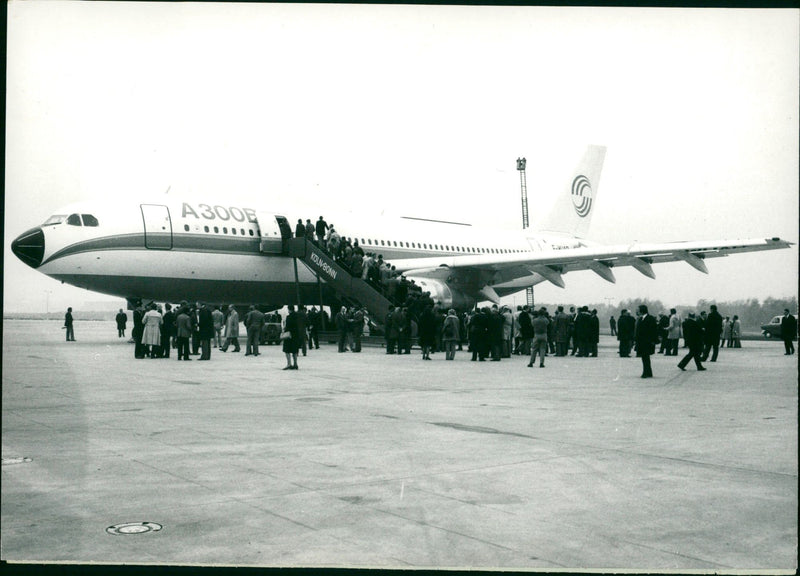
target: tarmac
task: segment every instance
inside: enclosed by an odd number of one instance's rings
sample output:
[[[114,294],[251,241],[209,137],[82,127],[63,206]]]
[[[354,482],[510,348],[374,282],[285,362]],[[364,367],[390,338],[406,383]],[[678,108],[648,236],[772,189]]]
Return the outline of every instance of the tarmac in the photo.
[[[299,359],[299,371],[282,371],[286,359],[277,346],[263,346],[259,357],[213,351],[210,362],[152,359],[134,360],[133,345],[117,337],[114,323],[75,321],[76,342],[66,342],[58,321],[5,320],[3,329],[1,557],[7,563],[48,563],[546,571],[746,573],[796,573],[798,550],[798,356],[784,356],[780,341],[747,341],[740,350],[725,348],[705,372],[679,371],[676,357],[653,357],[654,379],[642,379],[639,359],[617,357],[614,339],[601,336],[599,358],[547,357],[546,368],[527,368],[527,358],[515,357],[498,362],[473,362],[464,350],[450,363],[438,352],[429,363],[418,354],[389,356],[378,346],[341,354],[329,343]]]

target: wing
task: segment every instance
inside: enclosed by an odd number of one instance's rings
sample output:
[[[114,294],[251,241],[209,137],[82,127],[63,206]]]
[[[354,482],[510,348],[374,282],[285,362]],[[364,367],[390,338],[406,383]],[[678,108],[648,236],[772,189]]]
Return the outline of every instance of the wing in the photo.
[[[641,244],[597,246],[527,253],[494,254],[430,257],[396,260],[392,262],[401,273],[421,276],[444,267],[455,270],[468,269],[490,272],[518,272],[502,283],[503,287],[524,287],[544,278],[557,286],[564,287],[562,274],[572,271],[591,270],[609,282],[616,282],[611,268],[623,266],[631,266],[648,277],[656,278],[651,265],[667,262],[684,261],[703,273],[709,273],[704,260],[740,253],[788,248],[792,243],[778,238],[679,242],[655,244]],[[538,275],[534,281],[531,275]]]

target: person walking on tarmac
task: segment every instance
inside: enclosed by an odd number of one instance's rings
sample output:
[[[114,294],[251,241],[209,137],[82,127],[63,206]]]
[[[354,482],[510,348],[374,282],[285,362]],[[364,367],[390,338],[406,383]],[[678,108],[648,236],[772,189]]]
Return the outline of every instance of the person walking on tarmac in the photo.
[[[704,331],[702,325],[698,322],[694,313],[689,313],[687,318],[683,323],[683,333],[685,342],[689,349],[689,353],[679,362],[678,368],[683,371],[690,360],[694,359],[698,371],[702,371],[707,370],[701,364],[704,342]]]
[[[226,352],[232,342],[235,347],[233,352],[240,352],[240,345],[238,340],[239,332],[239,316],[233,304],[230,304],[228,308],[228,317],[226,321],[226,339],[224,345],[219,349],[223,352]]]
[[[719,351],[720,339],[723,327],[723,319],[717,310],[717,306],[712,304],[704,326],[704,347],[702,355],[702,361],[708,360],[709,354],[713,351],[710,362],[716,362]]]

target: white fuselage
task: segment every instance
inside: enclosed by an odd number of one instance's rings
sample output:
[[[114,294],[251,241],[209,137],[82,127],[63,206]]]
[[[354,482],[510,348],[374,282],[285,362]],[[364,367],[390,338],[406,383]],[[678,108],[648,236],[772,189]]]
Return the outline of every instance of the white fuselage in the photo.
[[[295,261],[276,250],[264,249],[265,242],[279,246],[281,234],[276,218],[287,214],[260,211],[245,205],[214,204],[170,198],[162,198],[151,202],[79,204],[66,207],[57,213],[65,218],[59,223],[42,225],[44,248],[38,270],[49,276],[90,290],[123,297],[161,301],[202,300],[214,302],[282,304],[294,299],[299,289],[305,298],[318,303],[320,291],[316,276],[301,263],[295,267]],[[406,218],[372,217],[350,214],[328,214],[325,219],[342,236],[358,242],[365,252],[379,254],[388,262],[432,256],[494,255],[571,248],[586,245],[578,239],[560,236],[535,236],[523,230],[516,232],[482,229],[460,224]],[[507,273],[498,285],[518,290],[541,281],[542,277],[528,271],[509,278]],[[495,283],[492,278],[477,278],[468,286],[460,284],[458,290],[470,292],[473,299],[485,283]],[[79,225],[66,223],[69,215],[90,215]],[[293,232],[298,218],[304,214],[286,218]]]

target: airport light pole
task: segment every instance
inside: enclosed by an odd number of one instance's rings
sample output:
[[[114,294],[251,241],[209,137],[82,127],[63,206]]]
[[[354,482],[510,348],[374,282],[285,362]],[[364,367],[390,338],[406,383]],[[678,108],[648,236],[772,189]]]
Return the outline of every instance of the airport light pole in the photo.
[[[526,158],[522,157],[517,157],[517,169],[520,173],[521,191],[522,217],[522,226],[524,230],[529,227],[528,203],[527,199],[526,168]],[[526,287],[526,298],[527,304],[532,308],[534,304],[534,299],[533,286]]]

